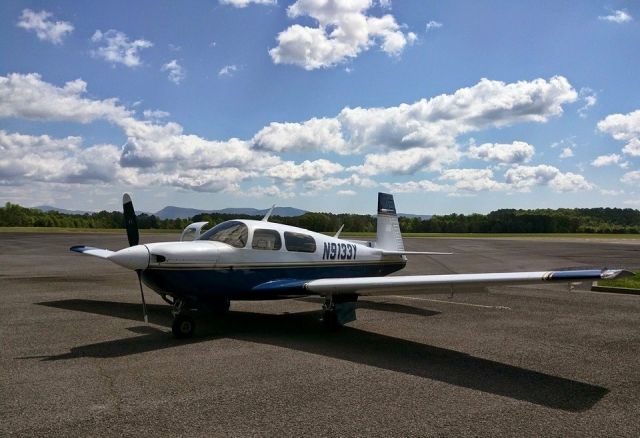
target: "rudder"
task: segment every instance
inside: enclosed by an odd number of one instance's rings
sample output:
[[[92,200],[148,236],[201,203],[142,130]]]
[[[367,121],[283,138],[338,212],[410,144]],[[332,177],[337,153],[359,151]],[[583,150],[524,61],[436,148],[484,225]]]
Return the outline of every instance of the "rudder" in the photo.
[[[393,195],[379,192],[378,197],[377,226],[375,247],[378,248],[391,251],[404,251],[404,246],[397,215]]]

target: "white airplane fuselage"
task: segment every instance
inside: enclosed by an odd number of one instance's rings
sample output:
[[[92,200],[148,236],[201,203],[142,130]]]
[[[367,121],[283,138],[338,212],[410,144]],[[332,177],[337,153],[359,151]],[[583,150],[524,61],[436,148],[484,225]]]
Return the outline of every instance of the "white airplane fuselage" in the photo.
[[[301,282],[322,278],[338,278],[384,276],[404,268],[406,264],[406,257],[399,255],[383,255],[383,251],[363,244],[324,235],[299,228],[265,221],[247,220],[234,220],[218,225],[231,224],[246,231],[245,235],[228,243],[209,239],[206,233],[197,240],[186,242],[167,242],[138,245],[120,251],[109,257],[114,262],[128,268],[140,270],[145,284],[158,293],[179,298],[212,299],[276,299],[302,295],[298,286]],[[278,287],[273,289],[263,286],[271,282],[277,283]],[[291,292],[287,287],[287,281],[291,281]]]

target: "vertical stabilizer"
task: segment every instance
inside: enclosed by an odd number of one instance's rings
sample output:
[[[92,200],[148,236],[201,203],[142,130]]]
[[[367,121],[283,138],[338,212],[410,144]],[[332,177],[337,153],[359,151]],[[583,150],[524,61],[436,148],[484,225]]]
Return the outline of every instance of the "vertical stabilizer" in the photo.
[[[385,193],[378,193],[377,229],[377,235],[375,245],[376,248],[392,251],[404,251],[404,246],[394,202],[393,195]]]

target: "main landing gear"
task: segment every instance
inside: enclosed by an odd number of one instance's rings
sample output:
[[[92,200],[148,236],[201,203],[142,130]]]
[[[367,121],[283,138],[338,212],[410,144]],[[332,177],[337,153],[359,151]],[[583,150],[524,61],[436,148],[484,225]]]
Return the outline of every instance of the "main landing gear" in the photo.
[[[352,321],[356,320],[356,309],[357,295],[345,294],[346,295],[327,296],[323,305],[322,322],[326,329],[330,331],[336,331],[344,325]]]
[[[191,338],[194,334],[196,326],[194,315],[195,312],[203,311],[208,314],[214,316],[221,316],[229,312],[230,305],[230,301],[226,299],[207,300],[207,301],[198,300],[197,304],[175,297],[171,303],[173,307],[172,312],[174,318],[172,326],[172,332],[176,338],[181,339]]]

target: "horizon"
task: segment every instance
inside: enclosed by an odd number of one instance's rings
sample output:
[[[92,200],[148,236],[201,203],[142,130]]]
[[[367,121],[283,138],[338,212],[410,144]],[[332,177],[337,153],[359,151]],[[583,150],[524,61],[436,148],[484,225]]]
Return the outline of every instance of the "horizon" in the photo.
[[[640,153],[640,80],[636,41],[640,41],[640,5],[622,0],[583,3],[548,1],[526,4],[495,0],[489,3],[374,0],[213,0],[188,3],[142,0],[133,9],[127,2],[90,3],[9,0],[0,4],[0,162],[2,202],[86,211],[119,211],[121,193],[130,192],[139,211],[156,211],[168,205],[207,210],[226,208],[269,208],[273,203],[311,211],[375,213],[377,191],[394,193],[398,211],[416,215],[483,214],[499,209],[640,207]]]
[[[225,213],[221,210],[230,210],[253,209],[259,212],[256,216],[261,215],[263,211],[268,211],[272,206],[265,208],[243,207],[224,207],[216,209],[203,209],[191,207],[184,207],[172,205],[167,205],[155,211],[144,211],[135,209],[137,215],[144,214],[155,215],[165,209],[170,208],[174,208],[188,210],[196,210],[202,213],[238,214],[240,213]],[[500,210],[508,210],[512,208],[498,208],[484,213],[477,212],[463,213],[457,213],[455,212],[442,214],[420,213],[410,213],[398,211],[397,215],[400,217],[415,216],[423,219],[433,217],[431,216],[462,215],[467,216],[476,214],[485,215]],[[376,216],[375,212],[371,213],[339,212],[333,212],[318,210],[305,210],[291,205],[283,206],[276,205],[275,208],[300,210],[306,213],[313,213],[341,215],[341,214],[354,215],[361,215]],[[526,208],[515,208],[515,210],[532,211],[545,209],[554,210],[569,209],[605,209],[609,208],[616,209],[626,209],[640,212],[640,208],[626,207],[565,207],[549,208],[545,207],[537,208]],[[47,208],[68,210],[61,207],[50,205],[27,206],[16,204],[24,208],[35,209]],[[69,210],[70,211],[77,211],[81,214],[93,214],[101,211],[114,212],[120,212],[121,210],[116,209],[114,210]],[[272,216],[279,216],[276,213]]]

